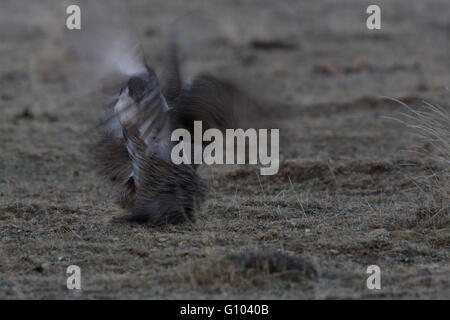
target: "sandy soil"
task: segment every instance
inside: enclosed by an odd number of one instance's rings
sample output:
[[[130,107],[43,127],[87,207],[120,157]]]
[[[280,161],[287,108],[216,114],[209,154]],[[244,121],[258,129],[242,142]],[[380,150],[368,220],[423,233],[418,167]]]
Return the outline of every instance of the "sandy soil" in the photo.
[[[87,75],[80,79],[74,44],[66,45],[65,7],[63,2],[35,1],[1,1],[0,20],[0,298],[92,299],[217,298],[321,299],[348,298],[450,298],[449,233],[450,229],[448,187],[439,175],[444,166],[412,151],[428,146],[414,136],[409,129],[388,117],[400,117],[407,108],[380,96],[394,97],[416,107],[424,100],[449,106],[450,66],[450,3],[446,0],[371,1],[382,6],[382,30],[372,32],[365,27],[366,1],[150,1],[129,1],[128,9],[152,66],[158,69],[161,51],[169,29],[175,27],[181,30],[183,73],[186,79],[203,70],[239,81],[266,103],[262,113],[265,123],[280,130],[282,163],[277,176],[259,176],[257,167],[235,166],[202,167],[201,172],[214,191],[195,223],[157,228],[113,222],[122,211],[111,200],[112,188],[91,169],[88,146],[94,138],[90,130],[103,117],[97,94],[91,94]],[[76,292],[66,289],[66,267],[78,264],[82,273],[82,291]],[[368,290],[366,267],[376,264],[381,268],[382,290]],[[120,10],[111,5],[99,19],[112,22],[121,18]]]

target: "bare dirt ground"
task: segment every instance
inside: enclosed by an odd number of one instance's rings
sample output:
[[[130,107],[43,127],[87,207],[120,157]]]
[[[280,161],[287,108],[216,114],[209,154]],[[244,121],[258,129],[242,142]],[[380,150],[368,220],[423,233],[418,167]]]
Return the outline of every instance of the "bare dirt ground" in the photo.
[[[44,1],[1,1],[0,19],[0,298],[64,299],[225,298],[313,299],[354,298],[374,299],[407,298],[450,298],[449,236],[450,232],[448,186],[438,175],[444,166],[412,151],[428,147],[401,124],[385,117],[400,117],[405,107],[379,96],[391,96],[417,107],[425,100],[448,107],[450,79],[450,3],[446,0],[373,1],[382,7],[382,30],[372,32],[366,28],[366,1],[129,1],[129,10],[151,64],[158,68],[158,54],[174,21],[182,26],[183,75],[187,78],[202,71],[255,84],[253,91],[271,105],[261,111],[267,123],[281,131],[281,163],[277,176],[259,176],[259,167],[231,166],[202,167],[201,172],[213,190],[209,200],[197,217],[197,223],[155,228],[113,222],[122,211],[111,200],[112,187],[91,170],[87,147],[93,138],[85,133],[104,116],[95,95],[88,94],[77,76],[77,61],[64,44],[65,3]],[[66,269],[70,265],[81,266],[83,288],[79,293],[66,289]],[[366,267],[377,264],[381,269],[381,290],[366,289]],[[113,5],[104,12],[105,21],[119,16]]]

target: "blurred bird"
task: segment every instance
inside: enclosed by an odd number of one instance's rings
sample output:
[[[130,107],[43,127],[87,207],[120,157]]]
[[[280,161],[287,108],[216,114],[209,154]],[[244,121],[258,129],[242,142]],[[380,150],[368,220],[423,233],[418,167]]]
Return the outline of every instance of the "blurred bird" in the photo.
[[[102,137],[93,149],[94,157],[99,172],[110,180],[117,189],[117,202],[129,211],[127,220],[154,225],[173,224],[194,220],[194,211],[200,208],[207,196],[208,188],[206,183],[198,174],[196,165],[184,164],[176,165],[171,160],[171,151],[176,142],[171,142],[171,135],[174,129],[184,128],[193,134],[194,121],[202,121],[202,130],[216,128],[223,131],[229,128],[246,127],[248,123],[240,122],[248,117],[240,115],[251,105],[251,99],[234,84],[217,78],[208,74],[200,74],[188,83],[184,83],[181,76],[178,54],[178,44],[179,34],[169,36],[164,65],[165,75],[164,80],[160,82],[154,70],[146,63],[141,45],[136,36],[137,32],[132,30],[132,19],[126,19],[127,8],[124,1],[108,1],[103,3],[87,1],[82,4],[84,17],[83,32],[74,35],[77,46],[84,57],[80,70],[84,68],[82,83],[90,88],[100,83],[104,95],[105,115]],[[111,12],[105,15],[104,8],[110,8]],[[114,11],[120,14],[114,16]]]
[[[117,65],[117,70],[128,79],[120,89],[116,82],[104,88],[104,92],[110,92],[112,87],[120,93],[112,97],[106,108],[106,128],[104,136],[95,148],[96,158],[100,173],[108,177],[119,188],[118,203],[131,211],[128,220],[155,225],[174,224],[189,220],[194,221],[194,212],[205,200],[208,190],[206,183],[198,176],[195,165],[183,164],[175,165],[170,158],[172,148],[175,144],[170,138],[173,130],[180,128],[188,129],[193,137],[193,121],[202,121],[203,131],[213,127],[222,130],[238,127],[235,112],[237,105],[246,101],[246,95],[235,85],[206,74],[197,75],[187,86],[181,80],[176,45],[171,42],[167,55],[168,64],[166,68],[169,72],[166,82],[161,85],[154,71],[146,65],[140,50],[133,49],[123,54]]]

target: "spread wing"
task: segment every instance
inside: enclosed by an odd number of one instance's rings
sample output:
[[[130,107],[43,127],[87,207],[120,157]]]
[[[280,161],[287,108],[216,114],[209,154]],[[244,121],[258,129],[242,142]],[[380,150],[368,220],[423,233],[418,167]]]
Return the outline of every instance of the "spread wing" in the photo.
[[[177,126],[193,131],[193,122],[196,120],[201,120],[203,129],[216,128],[223,131],[227,129],[253,127],[249,115],[255,112],[259,104],[236,85],[230,81],[219,79],[209,74],[202,74],[194,78],[192,82],[182,89],[179,95],[173,105],[172,113]]]

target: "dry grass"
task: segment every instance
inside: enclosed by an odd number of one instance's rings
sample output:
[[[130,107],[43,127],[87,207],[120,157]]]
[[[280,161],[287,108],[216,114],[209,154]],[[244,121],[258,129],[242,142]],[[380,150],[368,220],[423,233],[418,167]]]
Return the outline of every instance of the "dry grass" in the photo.
[[[450,108],[425,102],[421,108],[412,108],[403,102],[396,100],[408,109],[409,112],[403,114],[406,120],[398,120],[402,123],[414,130],[419,141],[424,142],[424,147],[415,149],[426,156],[429,156],[437,160],[442,162],[448,166],[450,166]]]
[[[444,165],[426,177],[429,182],[429,188],[438,190],[438,196],[430,196],[427,191],[419,187],[421,194],[427,195],[428,209],[419,208],[416,214],[426,224],[431,224],[443,227],[448,224],[449,213],[450,209],[450,108],[425,102],[419,107],[413,108],[398,100],[392,99],[407,108],[408,112],[401,114],[405,120],[395,119],[409,128],[414,132],[414,137],[417,141],[415,147],[410,152],[418,154],[423,157],[430,158]]]
[[[266,116],[267,126],[280,128],[281,171],[276,176],[259,176],[259,168],[248,166],[202,167],[201,174],[211,185],[211,197],[193,224],[154,228],[117,222],[115,218],[124,213],[111,200],[113,189],[93,172],[88,147],[92,142],[92,135],[85,134],[103,118],[99,101],[77,77],[76,53],[64,47],[63,32],[51,18],[57,7],[49,1],[39,1],[39,12],[46,11],[48,15],[32,14],[37,9],[30,5],[30,19],[21,11],[27,7],[10,0],[0,14],[0,39],[8,54],[0,54],[0,272],[0,298],[97,299],[212,298],[329,299],[450,298],[449,263],[450,229],[448,195],[441,172],[448,169],[448,162],[434,160],[435,156],[449,160],[440,130],[446,129],[441,114],[446,109],[428,106],[417,109],[422,97],[435,101],[449,101],[442,93],[449,80],[447,0],[433,0],[433,6],[420,1],[402,1],[403,6],[390,2],[383,3],[388,27],[375,36],[365,30],[357,2],[343,10],[336,2],[268,2],[257,7],[244,3],[239,11],[227,4],[200,1],[180,2],[153,1],[151,7],[144,1],[130,1],[130,7],[151,65],[159,66],[161,61],[157,54],[164,43],[167,24],[196,7],[206,11],[218,28],[194,27],[189,41],[183,41],[183,72],[187,77],[205,70],[219,75],[241,77],[242,83],[255,78],[262,83],[262,92],[278,103],[260,113]],[[399,97],[418,112],[411,123],[429,142],[411,136],[411,129],[380,117],[397,115],[404,109],[400,104],[376,98],[380,94]],[[83,291],[76,293],[66,289],[66,268],[72,264],[80,265]],[[366,267],[373,264],[379,265],[382,273],[382,290],[372,292],[366,288]],[[352,72],[316,73],[314,66],[324,61]],[[254,46],[254,39],[266,43],[286,36],[294,46]],[[348,67],[361,60],[361,56],[374,67],[369,69]],[[401,67],[414,60],[418,55],[423,62],[412,67]],[[403,15],[405,4],[409,7],[408,19],[393,19]],[[402,150],[426,150],[431,140],[430,154]],[[112,9],[109,20],[121,15]],[[423,46],[417,47],[417,38],[423,39]]]
[[[450,166],[450,109],[427,103],[426,102],[424,111],[419,111],[411,110],[414,114],[410,117],[415,123],[408,126],[419,132],[419,137],[425,141],[431,144],[432,148],[436,150],[434,157],[438,160],[441,161]]]

